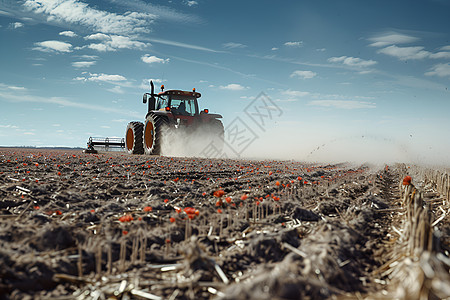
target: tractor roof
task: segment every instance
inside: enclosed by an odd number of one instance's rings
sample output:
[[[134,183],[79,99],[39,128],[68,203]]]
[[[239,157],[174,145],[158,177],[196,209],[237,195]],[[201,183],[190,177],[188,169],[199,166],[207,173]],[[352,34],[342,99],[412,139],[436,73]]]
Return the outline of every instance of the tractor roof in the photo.
[[[171,90],[168,90],[158,93],[158,95],[175,95],[180,96],[191,97],[200,98],[201,96],[201,94],[197,92],[193,91],[172,90]]]

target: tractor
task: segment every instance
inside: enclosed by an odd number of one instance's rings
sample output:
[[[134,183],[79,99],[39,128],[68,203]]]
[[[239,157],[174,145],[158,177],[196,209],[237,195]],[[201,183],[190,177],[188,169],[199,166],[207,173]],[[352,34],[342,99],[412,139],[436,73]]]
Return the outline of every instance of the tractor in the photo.
[[[162,150],[163,142],[169,136],[171,131],[181,133],[189,139],[189,135],[196,132],[202,135],[201,140],[205,147],[210,143],[214,143],[215,148],[221,150],[223,146],[224,128],[220,119],[222,116],[218,114],[212,114],[206,109],[200,111],[198,103],[198,99],[202,95],[193,89],[192,91],[172,90],[164,90],[164,85],[161,86],[161,91],[157,95],[154,91],[154,84],[150,80],[150,93],[144,93],[143,98],[143,104],[148,103],[148,111],[145,118],[145,122],[133,121],[127,125],[125,136],[125,150],[130,154],[139,154],[160,155]],[[165,143],[169,148],[171,141]]]

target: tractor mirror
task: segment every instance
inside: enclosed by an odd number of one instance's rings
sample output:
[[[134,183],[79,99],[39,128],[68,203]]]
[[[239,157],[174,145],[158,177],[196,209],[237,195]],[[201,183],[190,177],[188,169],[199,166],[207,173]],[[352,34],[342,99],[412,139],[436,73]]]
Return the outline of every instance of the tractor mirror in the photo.
[[[147,103],[147,94],[146,92],[143,96],[143,102],[144,104]]]

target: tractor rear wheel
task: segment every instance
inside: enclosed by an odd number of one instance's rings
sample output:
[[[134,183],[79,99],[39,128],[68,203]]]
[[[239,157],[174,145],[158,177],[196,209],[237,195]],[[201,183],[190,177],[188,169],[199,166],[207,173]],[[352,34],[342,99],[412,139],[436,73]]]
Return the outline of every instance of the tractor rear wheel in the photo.
[[[156,115],[152,114],[147,117],[145,122],[143,138],[144,142],[144,153],[151,155],[161,155],[161,149],[164,133],[168,127],[167,120],[163,117]]]
[[[143,144],[143,123],[139,122],[130,122],[127,126],[126,130],[125,139],[125,148],[128,154],[142,154],[144,153]]]
[[[223,124],[220,120],[216,119],[214,119],[210,122],[209,127],[209,132],[211,141],[216,149],[220,151],[224,150],[223,149],[224,143],[224,128]]]

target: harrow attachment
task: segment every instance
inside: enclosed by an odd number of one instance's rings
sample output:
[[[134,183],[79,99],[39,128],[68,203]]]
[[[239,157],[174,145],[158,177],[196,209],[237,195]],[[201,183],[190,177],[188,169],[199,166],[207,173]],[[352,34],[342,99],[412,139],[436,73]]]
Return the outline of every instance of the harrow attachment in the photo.
[[[99,137],[89,137],[87,144],[87,148],[82,152],[89,153],[98,153],[98,149],[102,150],[103,151],[118,151],[116,150],[123,151],[125,148],[125,139],[123,138],[113,138],[105,137],[107,138]]]

